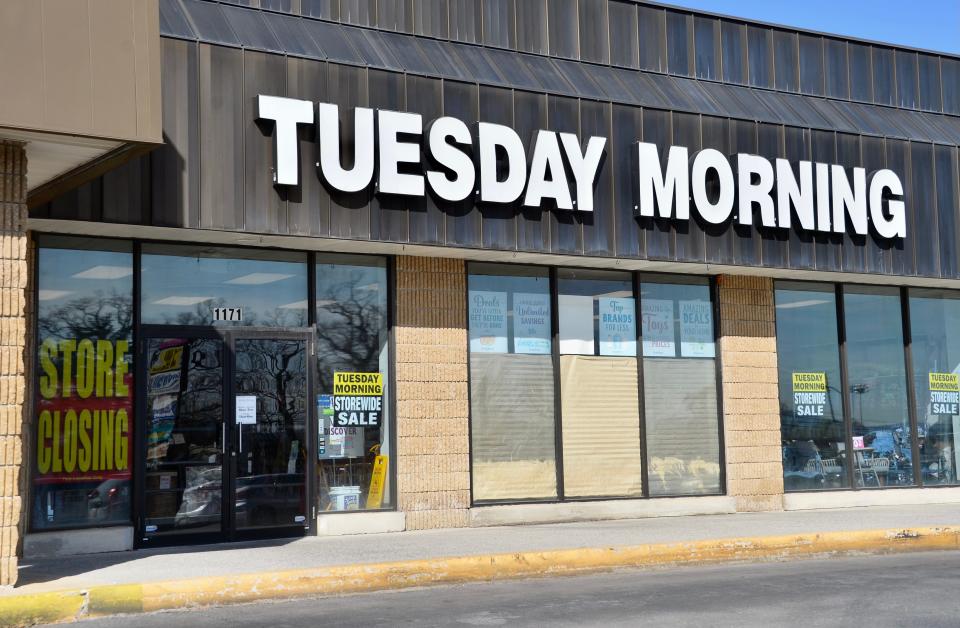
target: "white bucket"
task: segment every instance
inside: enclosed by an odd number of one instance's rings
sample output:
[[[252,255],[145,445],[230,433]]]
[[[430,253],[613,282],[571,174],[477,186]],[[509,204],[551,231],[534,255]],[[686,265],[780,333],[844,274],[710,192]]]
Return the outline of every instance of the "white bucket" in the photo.
[[[360,505],[361,488],[358,486],[342,486],[338,487],[331,487],[329,491],[330,500],[333,510],[337,511],[358,510]]]

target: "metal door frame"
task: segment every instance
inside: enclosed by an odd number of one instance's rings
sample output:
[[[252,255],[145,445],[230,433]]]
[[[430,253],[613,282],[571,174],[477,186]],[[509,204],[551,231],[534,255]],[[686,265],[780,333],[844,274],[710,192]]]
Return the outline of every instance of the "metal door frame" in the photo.
[[[237,339],[292,340],[305,341],[307,378],[306,422],[307,456],[305,463],[305,525],[282,526],[249,530],[238,530],[236,523],[236,508],[237,453],[239,449],[239,432],[234,421],[227,421],[228,456],[227,471],[228,482],[224,483],[224,509],[227,521],[227,539],[231,541],[310,535],[316,535],[316,507],[314,498],[316,467],[317,420],[316,415],[316,397],[315,393],[317,364],[315,350],[315,334],[312,328],[229,328],[224,335],[228,356],[229,380],[224,388],[225,398],[225,416],[229,418],[235,415],[236,382],[235,377],[236,353],[235,348]]]
[[[278,538],[316,534],[315,472],[317,435],[315,392],[317,384],[317,366],[314,328],[219,327],[171,325],[141,325],[136,344],[136,367],[135,396],[136,418],[134,425],[135,476],[133,501],[134,519],[134,547],[139,548],[226,542],[262,538]],[[146,487],[146,426],[147,408],[146,387],[149,366],[145,358],[147,343],[156,338],[215,339],[223,343],[221,351],[223,376],[222,401],[225,439],[223,444],[221,492],[221,531],[148,538],[145,533]],[[305,477],[307,525],[239,531],[235,528],[235,492],[237,433],[234,422],[227,420],[235,414],[235,395],[235,341],[239,339],[278,339],[305,340],[307,347],[307,456]]]

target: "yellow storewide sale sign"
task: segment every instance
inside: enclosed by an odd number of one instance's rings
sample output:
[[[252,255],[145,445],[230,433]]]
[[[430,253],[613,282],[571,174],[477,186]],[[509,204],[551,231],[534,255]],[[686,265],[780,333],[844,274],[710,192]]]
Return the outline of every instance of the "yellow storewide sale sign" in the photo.
[[[960,391],[960,376],[955,373],[942,373],[928,372],[929,382],[929,391],[938,391],[955,392]]]
[[[822,372],[794,372],[792,375],[792,382],[793,392],[826,392],[827,388],[826,383],[826,374]]]
[[[351,395],[358,396],[379,396],[383,395],[383,382],[381,373],[363,372],[334,372],[334,395],[341,396]]]

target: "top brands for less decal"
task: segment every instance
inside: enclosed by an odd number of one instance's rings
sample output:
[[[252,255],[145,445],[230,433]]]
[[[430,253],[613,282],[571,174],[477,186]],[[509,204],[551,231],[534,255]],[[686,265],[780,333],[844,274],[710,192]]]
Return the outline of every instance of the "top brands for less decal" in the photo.
[[[125,479],[130,478],[131,400],[132,379],[130,372],[129,342],[125,340],[77,339],[47,339],[41,342],[39,354],[40,371],[36,450],[36,483],[56,483],[106,480],[110,478]]]
[[[598,323],[600,339],[599,343],[600,355],[619,356],[636,356],[635,302],[633,298],[601,297],[598,300]]]

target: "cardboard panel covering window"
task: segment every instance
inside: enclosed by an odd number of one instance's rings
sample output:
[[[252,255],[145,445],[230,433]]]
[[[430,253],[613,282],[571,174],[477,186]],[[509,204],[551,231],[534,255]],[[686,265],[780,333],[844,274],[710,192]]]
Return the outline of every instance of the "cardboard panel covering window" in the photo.
[[[549,280],[546,269],[472,263],[469,278],[469,315],[473,500],[478,501],[500,501],[530,499],[551,499],[557,497],[557,473],[555,457],[555,405]]]
[[[709,284],[703,279],[674,277],[668,282],[642,280],[641,285],[641,326],[642,334],[645,432],[647,441],[649,495],[654,496],[716,494],[720,492],[720,460],[716,370],[712,307]]]
[[[559,335],[564,492],[565,497],[632,497],[642,495],[641,457],[636,342],[636,308],[630,274],[599,271],[561,269],[558,274]]]
[[[564,355],[560,357],[564,471],[564,494],[570,497],[606,496],[640,496],[642,492],[637,367],[637,358],[571,355]]]
[[[651,495],[709,494],[719,492],[719,450],[715,368],[712,360],[685,360],[665,358],[646,358],[644,362],[645,415],[649,462],[648,475]]]
[[[554,455],[554,387],[551,355],[473,354],[470,361],[471,382],[473,466],[473,491],[475,500],[499,500],[549,498],[556,497],[556,469]]]

